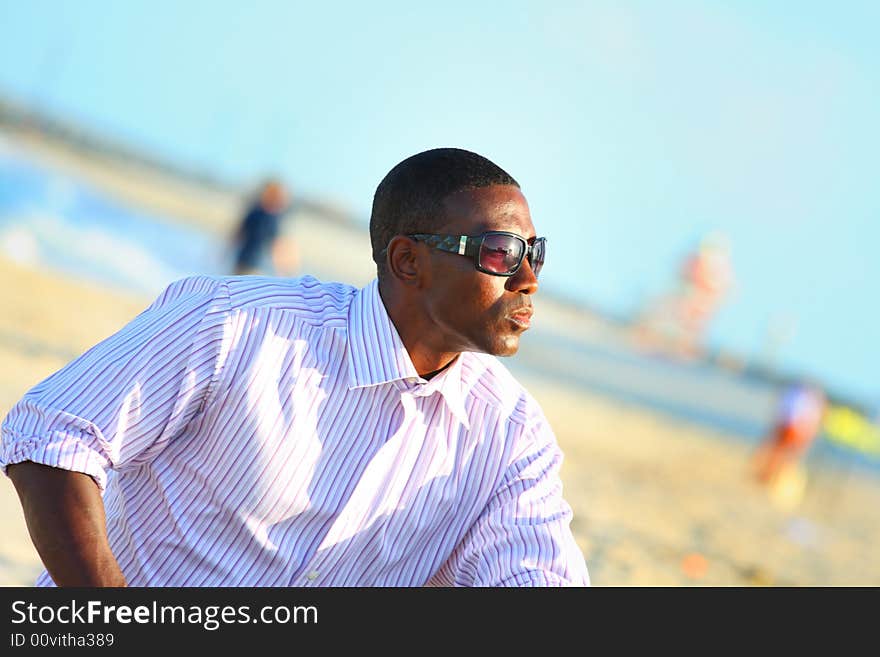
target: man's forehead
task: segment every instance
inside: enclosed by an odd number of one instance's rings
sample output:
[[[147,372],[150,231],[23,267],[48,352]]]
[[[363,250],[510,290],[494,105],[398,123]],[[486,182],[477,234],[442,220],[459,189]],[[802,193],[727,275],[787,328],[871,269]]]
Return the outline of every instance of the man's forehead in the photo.
[[[512,230],[518,233],[529,233],[528,237],[535,235],[527,201],[519,188],[512,185],[493,185],[491,186],[467,189],[452,193],[444,201],[448,228],[464,233],[473,234],[488,230]]]

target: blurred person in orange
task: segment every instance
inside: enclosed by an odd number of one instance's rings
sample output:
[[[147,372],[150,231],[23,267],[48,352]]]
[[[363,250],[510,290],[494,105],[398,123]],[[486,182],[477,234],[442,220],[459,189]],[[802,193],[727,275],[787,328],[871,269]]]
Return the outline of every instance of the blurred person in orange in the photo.
[[[787,387],[780,398],[777,415],[770,432],[755,454],[754,459],[755,472],[760,482],[770,485],[777,483],[787,468],[795,466],[806,453],[820,432],[827,405],[827,400],[824,392],[817,384],[797,382]]]
[[[298,267],[297,244],[289,237],[282,234],[281,225],[284,215],[290,207],[290,192],[280,180],[273,178],[263,183],[254,202],[249,205],[238,225],[232,241],[235,252],[234,274],[238,275],[253,274],[292,275]]]

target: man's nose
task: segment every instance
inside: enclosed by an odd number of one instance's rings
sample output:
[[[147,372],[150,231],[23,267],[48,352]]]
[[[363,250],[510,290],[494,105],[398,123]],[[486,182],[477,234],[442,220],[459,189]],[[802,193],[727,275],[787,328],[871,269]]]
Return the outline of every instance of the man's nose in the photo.
[[[524,258],[522,263],[516,273],[508,278],[506,288],[510,291],[527,294],[533,294],[537,292],[538,286],[538,280],[527,258]]]

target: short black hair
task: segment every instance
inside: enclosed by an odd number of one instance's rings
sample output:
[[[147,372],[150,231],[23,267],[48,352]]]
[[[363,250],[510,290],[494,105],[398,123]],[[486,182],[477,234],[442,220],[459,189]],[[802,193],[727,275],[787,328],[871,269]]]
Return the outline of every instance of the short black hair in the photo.
[[[483,156],[459,148],[438,148],[412,155],[395,166],[378,185],[374,196],[369,227],[373,259],[380,279],[385,275],[385,249],[392,238],[397,235],[434,232],[446,223],[442,202],[450,195],[463,190],[498,185],[511,185],[519,188],[519,184],[511,175]]]

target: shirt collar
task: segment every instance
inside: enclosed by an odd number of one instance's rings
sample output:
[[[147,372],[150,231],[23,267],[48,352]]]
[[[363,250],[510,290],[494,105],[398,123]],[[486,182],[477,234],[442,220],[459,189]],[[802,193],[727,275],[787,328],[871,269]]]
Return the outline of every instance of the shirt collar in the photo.
[[[349,308],[347,324],[347,343],[349,382],[350,389],[378,385],[400,381],[417,396],[426,396],[439,391],[450,410],[467,429],[469,425],[462,393],[461,362],[465,354],[461,354],[448,368],[428,381],[420,377],[387,311],[379,293],[377,278],[357,292]]]

